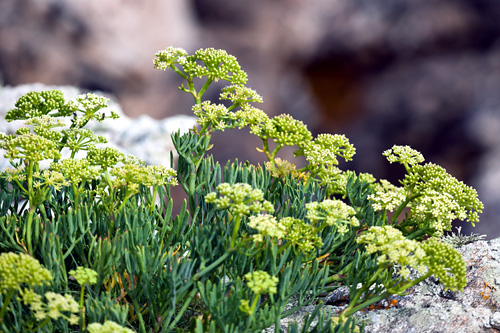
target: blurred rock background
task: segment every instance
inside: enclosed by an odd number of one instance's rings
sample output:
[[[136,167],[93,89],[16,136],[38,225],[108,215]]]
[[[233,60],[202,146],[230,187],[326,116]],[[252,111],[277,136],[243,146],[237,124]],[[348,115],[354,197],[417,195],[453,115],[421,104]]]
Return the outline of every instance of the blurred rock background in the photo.
[[[450,173],[477,189],[486,209],[474,231],[492,238],[500,236],[500,4],[497,0],[307,0],[241,1],[219,0],[157,0],[143,1],[121,0],[1,0],[0,5],[0,73],[4,86],[38,82],[54,85],[73,85],[84,89],[104,91],[115,95],[126,114],[134,118],[145,113],[158,119],[179,114],[191,115],[191,97],[177,90],[178,80],[174,73],[163,73],[153,69],[152,59],[156,51],[171,45],[184,48],[190,52],[203,47],[223,48],[237,57],[249,76],[249,85],[263,95],[265,102],[262,107],[270,116],[286,112],[305,122],[313,133],[345,133],[357,148],[357,155],[349,167],[395,181],[404,174],[402,168],[389,164],[380,154],[394,144],[409,145],[423,153],[427,160],[444,166]],[[229,131],[214,137],[214,155],[221,163],[236,157],[256,163],[264,158],[254,150],[260,142],[249,135]]]

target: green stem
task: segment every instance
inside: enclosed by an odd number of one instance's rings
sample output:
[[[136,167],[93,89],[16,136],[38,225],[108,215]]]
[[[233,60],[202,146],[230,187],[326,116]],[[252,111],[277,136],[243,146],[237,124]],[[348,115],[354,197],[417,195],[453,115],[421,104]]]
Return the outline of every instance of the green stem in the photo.
[[[201,89],[198,93],[199,98],[201,101],[201,98],[213,81],[212,77],[211,79],[210,77],[205,83]]]
[[[391,222],[394,223],[396,222],[399,216],[406,207],[408,204],[408,203],[417,198],[423,195],[419,193],[409,196],[407,196],[406,200],[398,206],[398,208],[391,219]]]
[[[241,221],[241,217],[238,215],[235,220],[234,227],[231,240],[230,247],[233,248],[237,237]]]
[[[31,236],[32,230],[31,232],[32,226],[33,216],[35,211],[35,207],[34,206],[30,206],[28,216],[27,226],[26,233],[26,240],[28,249],[28,253],[33,256],[34,255],[33,250],[31,238]]]
[[[140,307],[138,303],[136,298],[134,298],[133,301],[134,308],[138,318],[141,332],[146,333],[146,329],[144,320],[142,315],[140,311]]]
[[[174,65],[173,64],[169,67],[171,68],[179,75],[183,78],[183,79],[188,80],[188,76],[186,75],[179,69]]]
[[[3,305],[0,311],[0,323],[4,322],[3,321],[4,316],[7,310],[7,306],[8,306],[13,295],[15,291],[15,289],[9,289],[9,293],[8,291],[6,298],[4,300]]]
[[[196,294],[197,293],[197,289],[195,287],[191,292],[188,297],[184,302],[184,304],[175,318],[170,324],[168,328],[164,331],[170,331],[174,329],[177,322],[181,319],[185,312],[187,308],[190,304],[192,300]]]

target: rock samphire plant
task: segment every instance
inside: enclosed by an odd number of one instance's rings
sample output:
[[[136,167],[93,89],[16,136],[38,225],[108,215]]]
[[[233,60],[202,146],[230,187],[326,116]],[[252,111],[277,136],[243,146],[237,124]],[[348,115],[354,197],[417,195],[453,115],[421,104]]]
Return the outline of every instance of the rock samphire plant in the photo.
[[[459,291],[466,285],[466,266],[459,252],[440,238],[457,219],[476,223],[483,206],[474,190],[456,179],[438,165],[424,162],[423,155],[407,146],[395,146],[383,153],[390,163],[400,163],[407,173],[398,185],[338,168],[340,159],[351,161],[356,150],[344,135],[321,134],[314,137],[305,124],[285,114],[271,118],[254,105],[263,101],[259,94],[246,86],[247,76],[234,57],[222,50],[202,49],[191,55],[176,47],[157,52],[153,65],[159,70],[175,72],[184,82],[179,89],[192,95],[199,126],[184,134],[176,133],[171,137],[179,158],[175,167],[145,165],[142,161],[105,146],[106,140],[84,127],[89,123],[117,117],[106,109],[107,99],[90,94],[80,96],[74,101],[67,101],[58,90],[26,93],[7,114],[6,121],[24,121],[26,125],[10,135],[0,134],[0,147],[13,166],[0,174],[0,330],[7,332],[131,332],[259,332],[273,325],[276,332],[281,331],[280,320],[309,304],[316,307],[301,326],[290,324],[287,332],[350,332],[364,329],[352,315],[394,294],[400,294],[433,274],[448,290]],[[247,128],[263,142],[259,149],[267,162],[257,166],[236,161],[221,165],[209,155],[213,131]],[[341,287],[349,288],[348,304],[338,314],[322,311],[322,298]],[[295,147],[295,156],[302,156],[306,164],[300,168],[278,156],[284,146]],[[187,194],[178,214],[174,214],[171,189],[176,184]],[[220,91],[220,101],[203,100],[205,93],[218,81],[229,83]]]

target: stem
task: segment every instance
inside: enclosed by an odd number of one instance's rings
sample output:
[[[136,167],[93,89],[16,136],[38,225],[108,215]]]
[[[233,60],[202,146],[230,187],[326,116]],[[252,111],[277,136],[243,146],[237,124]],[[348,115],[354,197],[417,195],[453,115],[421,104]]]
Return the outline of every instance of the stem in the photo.
[[[0,311],[0,323],[2,323],[5,314],[8,306],[13,295],[15,291],[15,289],[9,289],[9,291],[3,303],[3,305]]]
[[[28,217],[26,233],[26,240],[28,248],[28,253],[33,256],[34,255],[32,246],[31,237],[31,232],[33,217],[35,211],[35,207],[34,206],[30,206]]]
[[[236,240],[237,236],[241,221],[241,218],[238,214],[235,220],[234,227],[232,235],[230,247],[233,248]]]
[[[406,197],[408,198],[402,203],[401,203],[391,219],[392,224],[393,223],[396,222],[399,216],[403,210],[408,204],[411,201],[423,195],[419,193],[417,193],[417,194]]]
[[[134,308],[138,318],[141,332],[146,333],[146,330],[144,320],[140,311],[140,307],[135,297],[133,300],[133,302]]]
[[[198,96],[201,101],[201,98],[208,88],[213,81],[213,79],[209,77],[201,89],[198,93]]]
[[[185,301],[183,306],[175,318],[170,324],[166,331],[170,331],[174,328],[177,323],[181,318],[189,305],[190,305],[191,301],[196,294],[197,290],[195,287],[191,292],[188,297]]]

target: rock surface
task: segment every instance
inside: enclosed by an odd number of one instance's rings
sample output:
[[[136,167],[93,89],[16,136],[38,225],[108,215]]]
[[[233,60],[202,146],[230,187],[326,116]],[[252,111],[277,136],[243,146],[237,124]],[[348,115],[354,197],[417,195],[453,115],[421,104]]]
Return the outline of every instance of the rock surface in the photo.
[[[392,298],[394,306],[388,306],[387,302],[381,305],[388,308],[378,309],[357,313],[358,322],[365,321],[365,333],[396,333],[457,332],[500,332],[500,238],[488,241],[479,241],[459,247],[466,263],[468,283],[463,292],[456,292],[444,291],[442,287],[435,279],[431,278],[408,290],[406,296],[396,296]],[[304,315],[312,311],[315,306],[308,306],[281,322],[285,328],[289,322],[300,322]],[[346,307],[326,305],[325,309],[334,313],[338,313]]]

